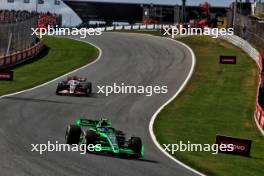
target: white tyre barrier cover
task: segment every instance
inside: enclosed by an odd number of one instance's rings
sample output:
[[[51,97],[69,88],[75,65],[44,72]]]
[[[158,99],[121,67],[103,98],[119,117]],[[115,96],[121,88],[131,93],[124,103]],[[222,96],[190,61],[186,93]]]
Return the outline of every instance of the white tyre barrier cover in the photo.
[[[115,26],[115,30],[122,30],[123,28],[123,26]]]
[[[110,27],[106,27],[106,31],[113,31],[114,29],[114,27],[112,26]]]
[[[131,30],[133,28],[130,26],[124,26],[124,29],[127,30]]]
[[[133,25],[133,29],[139,29],[139,25]]]
[[[147,26],[145,25],[140,25],[140,29],[146,29]]]
[[[147,29],[154,29],[154,25],[147,25]]]

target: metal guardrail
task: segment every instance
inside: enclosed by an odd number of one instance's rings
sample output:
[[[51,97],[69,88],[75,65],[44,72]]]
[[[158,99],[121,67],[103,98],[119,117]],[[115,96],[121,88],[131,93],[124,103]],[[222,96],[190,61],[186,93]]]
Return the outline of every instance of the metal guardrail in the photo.
[[[219,36],[219,38],[221,38],[231,43],[240,48],[244,51],[259,64],[259,57],[260,53],[254,48],[252,46],[250,43],[238,36],[234,35],[230,36],[231,35],[226,35],[224,36]],[[260,69],[262,66],[263,65],[259,65]]]
[[[39,41],[36,35],[32,35],[32,32],[31,28],[36,28],[37,26],[38,16],[33,14],[24,14],[26,19],[20,19],[15,16],[15,14],[10,13],[10,18],[15,20],[3,20],[3,13],[1,18],[4,22],[0,22],[0,69],[6,68],[15,65],[32,58],[36,56],[40,51],[43,47],[42,41]],[[20,13],[23,15],[23,12]]]

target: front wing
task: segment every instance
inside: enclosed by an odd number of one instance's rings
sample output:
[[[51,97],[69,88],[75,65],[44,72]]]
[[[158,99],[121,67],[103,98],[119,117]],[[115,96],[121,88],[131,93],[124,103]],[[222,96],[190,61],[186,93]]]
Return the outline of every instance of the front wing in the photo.
[[[63,89],[65,90],[61,90],[56,93],[59,95],[72,95],[81,96],[85,96],[88,94],[83,90],[75,90],[74,93],[69,93],[71,92],[67,89]]]
[[[143,158],[144,156],[144,146],[142,146],[141,151],[141,153],[140,154],[136,153],[132,150],[128,148],[121,148],[115,149],[111,147],[101,147],[101,152],[112,153],[112,154],[121,155],[132,156],[140,158]]]

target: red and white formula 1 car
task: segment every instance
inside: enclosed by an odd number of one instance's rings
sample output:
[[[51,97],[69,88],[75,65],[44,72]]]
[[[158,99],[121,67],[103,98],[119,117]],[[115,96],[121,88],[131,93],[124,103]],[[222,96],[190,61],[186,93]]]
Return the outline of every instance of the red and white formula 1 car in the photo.
[[[69,78],[65,81],[62,81],[58,83],[56,93],[58,95],[69,95],[84,96],[88,96],[92,94],[92,83],[87,81],[85,77],[71,76],[73,77],[67,77]]]

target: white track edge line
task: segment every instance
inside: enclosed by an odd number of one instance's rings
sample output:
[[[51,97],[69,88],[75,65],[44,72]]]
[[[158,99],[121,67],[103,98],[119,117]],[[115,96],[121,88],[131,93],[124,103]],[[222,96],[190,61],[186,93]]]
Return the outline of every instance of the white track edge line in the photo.
[[[94,44],[87,41],[81,40],[80,39],[68,38],[69,39],[74,40],[88,44],[89,44],[93,46],[99,50],[99,54],[97,58],[93,61],[81,67],[70,72],[53,79],[49,81],[34,87],[24,90],[13,93],[8,94],[0,96],[0,99],[2,99],[6,97],[10,97],[11,96],[16,95],[27,92],[34,90],[41,87],[45,86],[66,76],[74,73],[75,72],[79,71],[90,66],[94,64],[100,60],[102,55],[102,51],[101,48]]]
[[[175,158],[164,150],[158,142],[155,135],[153,131],[153,126],[158,114],[162,111],[165,106],[166,106],[171,102],[180,94],[187,84],[191,78],[193,74],[195,68],[196,62],[196,58],[194,53],[192,49],[187,45],[181,42],[176,40],[170,39],[187,48],[190,52],[192,56],[192,64],[191,69],[187,77],[181,86],[175,94],[164,104],[157,110],[151,118],[149,125],[149,130],[152,140],[159,150],[169,158],[173,160],[173,161],[196,174],[203,176],[205,176],[204,174],[194,169],[180,161]]]

